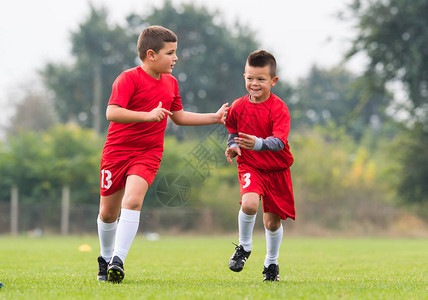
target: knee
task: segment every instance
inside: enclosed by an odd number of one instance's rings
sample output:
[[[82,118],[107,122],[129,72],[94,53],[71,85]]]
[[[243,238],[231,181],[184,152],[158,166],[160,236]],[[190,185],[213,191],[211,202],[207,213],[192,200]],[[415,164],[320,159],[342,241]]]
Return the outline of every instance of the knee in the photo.
[[[258,206],[252,205],[246,204],[248,203],[243,202],[242,206],[241,208],[244,213],[248,215],[254,215],[256,214],[258,210]]]
[[[120,206],[113,206],[109,205],[104,202],[100,202],[99,212],[99,216],[98,216],[101,221],[105,223],[110,223],[114,222],[118,219],[120,211]]]
[[[245,214],[250,215],[254,215],[257,213],[258,209],[260,196],[258,194],[254,193],[247,193],[242,197],[241,208],[241,209]]]
[[[122,208],[124,208],[130,210],[141,210],[142,206],[142,199],[141,199],[135,195],[129,195],[128,197],[124,197],[122,204]]]
[[[115,222],[118,218],[118,214],[115,213],[107,210],[100,209],[99,216],[99,218],[102,222],[107,223],[111,223]]]
[[[275,231],[279,229],[281,225],[281,221],[280,219],[278,220],[274,219],[276,220],[269,219],[271,220],[264,220],[264,225],[267,230],[271,231]]]

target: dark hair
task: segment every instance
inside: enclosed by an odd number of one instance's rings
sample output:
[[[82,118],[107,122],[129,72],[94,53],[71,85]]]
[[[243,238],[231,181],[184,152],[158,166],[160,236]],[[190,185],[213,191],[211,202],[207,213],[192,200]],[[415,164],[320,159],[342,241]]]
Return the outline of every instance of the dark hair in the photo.
[[[174,32],[162,26],[154,25],[155,26],[150,26],[143,30],[140,35],[137,44],[138,54],[141,60],[145,58],[149,49],[150,49],[157,53],[161,50],[166,42],[177,42],[178,38]]]
[[[275,58],[272,54],[264,50],[259,50],[254,52],[253,52],[248,56],[247,61],[248,65],[254,67],[264,67],[268,65],[270,66],[270,75],[273,79],[276,75],[276,71],[277,67]]]

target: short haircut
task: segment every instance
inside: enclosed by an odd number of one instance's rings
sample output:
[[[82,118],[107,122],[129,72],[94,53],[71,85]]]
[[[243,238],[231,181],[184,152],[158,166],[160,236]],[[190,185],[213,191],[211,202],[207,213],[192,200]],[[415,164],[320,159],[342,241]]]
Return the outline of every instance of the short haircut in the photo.
[[[155,26],[150,26],[143,30],[140,35],[137,44],[138,54],[141,60],[146,59],[147,51],[151,49],[156,53],[157,53],[164,47],[164,43],[169,42],[177,42],[178,38],[174,32],[162,26],[154,25]]]
[[[247,59],[247,63],[249,66],[256,67],[264,67],[268,65],[270,66],[270,74],[271,78],[277,77],[276,76],[277,66],[275,58],[272,54],[264,50],[260,50],[253,52],[249,55]]]

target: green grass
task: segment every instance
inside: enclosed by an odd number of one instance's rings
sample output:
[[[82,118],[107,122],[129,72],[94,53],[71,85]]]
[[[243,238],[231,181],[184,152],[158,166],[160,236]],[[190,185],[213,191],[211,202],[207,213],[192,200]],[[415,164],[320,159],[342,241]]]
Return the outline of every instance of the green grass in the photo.
[[[11,237],[0,237],[0,280],[6,284],[0,291],[0,299],[211,299],[410,299],[428,299],[428,241],[420,239],[327,239],[305,238],[285,238],[281,247],[280,260],[281,283],[262,282],[262,268],[265,252],[265,242],[263,236],[255,236],[253,252],[242,272],[234,273],[228,270],[227,262],[235,247],[231,243],[236,237],[163,237],[158,241],[149,241],[138,235],[125,262],[126,276],[122,284],[100,283],[96,280],[97,262],[99,247],[97,237],[48,237],[39,238]],[[84,243],[93,247],[91,252],[78,252],[78,246]]]

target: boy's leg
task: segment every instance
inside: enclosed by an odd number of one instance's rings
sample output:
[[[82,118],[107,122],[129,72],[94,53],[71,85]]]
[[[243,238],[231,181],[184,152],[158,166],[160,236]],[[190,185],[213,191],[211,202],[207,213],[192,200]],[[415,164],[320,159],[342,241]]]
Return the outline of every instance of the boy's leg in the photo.
[[[283,228],[282,223],[280,217],[271,213],[267,212],[263,215],[266,237],[266,241],[267,253],[265,258],[264,267],[264,273],[263,271],[265,281],[279,281],[279,270],[278,263],[279,251],[283,235]]]
[[[124,263],[129,250],[138,230],[140,219],[140,213],[144,198],[149,186],[146,180],[139,176],[135,175],[130,175],[127,177],[125,191],[122,202],[121,216],[118,223],[113,257],[118,256]]]
[[[242,203],[241,208],[239,212],[238,218],[239,236],[239,244],[242,245],[245,251],[250,252],[252,249],[252,236],[258,208],[260,196],[256,193],[250,192],[252,193],[247,193],[242,196]]]
[[[97,220],[99,240],[100,240],[101,255],[105,261],[109,262],[112,257],[113,253],[114,240],[116,235],[117,221],[119,214],[124,191],[123,189],[108,196],[100,196],[100,205],[99,214]]]
[[[123,279],[125,275],[123,264],[138,230],[140,218],[140,212],[146,192],[147,192],[149,185],[145,179],[137,175],[128,175],[126,180],[125,191],[122,202],[122,206],[120,218],[118,223],[115,241],[113,256],[108,268],[108,279],[114,283],[120,283]]]
[[[281,220],[277,215],[267,212],[264,215],[264,221],[266,237],[266,241],[267,253],[264,265],[267,267],[271,264],[278,264],[279,251],[283,235],[283,229],[282,225]]]
[[[108,269],[108,263],[111,259],[113,255],[114,242],[116,234],[117,224],[117,220],[119,213],[124,190],[122,189],[108,196],[100,196],[100,207],[97,222],[98,233],[100,245],[100,255],[98,258],[98,263],[99,267],[97,275],[97,279],[100,281],[104,281],[108,280],[107,267]]]
[[[242,196],[241,208],[239,212],[238,218],[239,234],[239,245],[235,249],[235,251],[228,263],[230,270],[236,272],[240,272],[243,268],[246,261],[251,253],[252,245],[252,237],[260,196],[256,193],[250,192],[252,193],[247,193]]]

